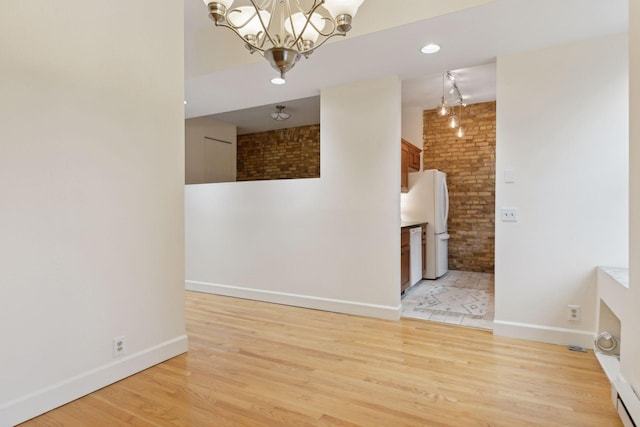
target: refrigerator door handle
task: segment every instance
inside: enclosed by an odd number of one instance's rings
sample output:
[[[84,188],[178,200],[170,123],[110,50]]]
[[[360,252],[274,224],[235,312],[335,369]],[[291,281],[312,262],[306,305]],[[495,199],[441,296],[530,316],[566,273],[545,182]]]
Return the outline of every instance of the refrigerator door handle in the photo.
[[[447,224],[448,220],[449,208],[449,198],[446,177],[445,177],[443,181],[444,186],[445,200],[445,207],[444,224]]]

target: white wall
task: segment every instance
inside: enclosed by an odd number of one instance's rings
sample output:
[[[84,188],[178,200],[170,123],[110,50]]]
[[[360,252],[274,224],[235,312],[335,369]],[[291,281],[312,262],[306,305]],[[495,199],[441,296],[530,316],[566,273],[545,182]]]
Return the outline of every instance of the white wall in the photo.
[[[595,326],[595,267],[599,265],[626,266],[628,258],[628,194],[627,175],[628,127],[627,104],[628,96],[627,35],[618,35],[580,43],[499,57],[497,71],[496,267],[496,299],[495,334],[565,344],[571,343],[591,347]],[[520,219],[517,223],[502,222],[499,217],[502,206],[518,207]],[[567,304],[576,304],[582,307],[582,322],[567,321]],[[515,169],[517,183],[505,184],[502,178],[506,169]]]
[[[321,90],[321,177],[317,179],[262,181],[193,185],[186,188],[186,240],[187,288],[197,290],[335,311],[398,319],[400,302],[399,279],[400,220],[399,211],[400,177],[400,82],[394,77]]]
[[[185,180],[186,184],[225,182],[235,182],[237,175],[237,129],[235,125],[227,123],[207,117],[192,118],[185,121]],[[209,139],[214,138],[219,140]]]
[[[407,107],[402,109],[402,138],[416,146],[422,150],[423,148],[423,109],[418,107]]]
[[[186,350],[183,305],[183,185],[184,181],[183,70],[183,5],[178,2],[92,2],[70,0],[54,4],[43,2],[3,2],[0,18],[0,191],[0,337],[0,427],[15,424],[152,365]],[[112,339],[121,335],[127,336],[127,356],[113,360]]]
[[[623,376],[635,390],[636,394],[640,393],[640,254],[640,167],[640,124],[637,119],[640,115],[640,3],[636,1],[630,1],[630,38],[630,117],[634,119],[630,121],[630,154],[629,158],[630,172],[630,272],[629,295],[627,302],[626,316],[622,319],[622,335],[624,342],[621,348],[621,372]]]

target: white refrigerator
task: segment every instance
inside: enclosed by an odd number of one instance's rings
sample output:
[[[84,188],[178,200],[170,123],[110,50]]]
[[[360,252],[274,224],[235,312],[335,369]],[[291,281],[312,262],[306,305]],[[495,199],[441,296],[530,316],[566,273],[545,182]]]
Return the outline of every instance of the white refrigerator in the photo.
[[[448,270],[448,243],[449,237],[447,226],[449,207],[449,200],[445,173],[437,170],[427,170],[409,174],[409,192],[401,195],[401,212],[403,221],[419,222],[427,222],[426,245],[426,272],[424,279],[435,279],[445,274]]]

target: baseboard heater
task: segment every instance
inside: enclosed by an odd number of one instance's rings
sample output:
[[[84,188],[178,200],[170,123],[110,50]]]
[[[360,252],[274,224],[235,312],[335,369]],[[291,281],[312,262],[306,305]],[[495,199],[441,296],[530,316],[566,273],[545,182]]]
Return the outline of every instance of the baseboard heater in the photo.
[[[615,401],[616,408],[622,422],[625,427],[638,427],[638,422],[640,422],[640,400],[628,383],[621,381],[616,381],[615,388],[617,395]]]
[[[616,405],[618,414],[620,417],[624,426],[625,427],[637,427],[634,421],[624,403],[618,393]]]

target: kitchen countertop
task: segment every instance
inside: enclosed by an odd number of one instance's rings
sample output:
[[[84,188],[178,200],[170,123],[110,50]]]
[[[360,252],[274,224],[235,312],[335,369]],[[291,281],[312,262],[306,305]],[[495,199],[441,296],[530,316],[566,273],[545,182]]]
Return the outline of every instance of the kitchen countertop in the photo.
[[[411,227],[418,226],[423,224],[427,224],[427,222],[425,221],[401,221],[401,228]]]

